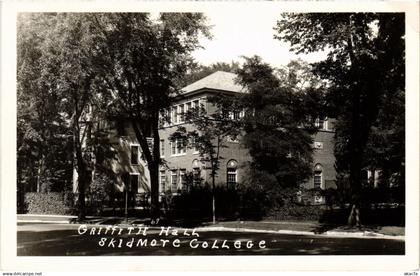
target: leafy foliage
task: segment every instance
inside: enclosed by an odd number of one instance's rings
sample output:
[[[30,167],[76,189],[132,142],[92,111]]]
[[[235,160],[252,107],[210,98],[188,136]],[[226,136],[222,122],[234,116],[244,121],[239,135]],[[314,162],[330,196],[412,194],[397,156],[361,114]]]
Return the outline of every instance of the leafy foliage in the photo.
[[[305,53],[323,51],[327,53],[327,59],[314,64],[314,73],[329,83],[327,99],[330,116],[337,118],[335,155],[337,160],[336,165],[342,187],[346,181],[352,190],[353,201],[356,205],[360,203],[361,173],[363,169],[380,169],[386,175],[397,173],[402,183],[404,172],[404,101],[404,15],[399,13],[307,13],[305,14],[286,14],[278,21],[276,38],[290,43],[292,52]],[[392,109],[389,104],[395,102]]]
[[[77,169],[80,217],[84,216],[84,201],[86,189],[95,166],[106,166],[104,160],[109,159],[112,154],[108,151],[110,145],[107,140],[107,126],[101,121],[118,118],[131,122],[151,172],[152,202],[154,211],[158,211],[158,167],[160,163],[158,126],[160,117],[169,106],[173,96],[177,94],[176,81],[183,76],[191,63],[190,52],[198,47],[198,33],[208,34],[203,15],[196,13],[162,13],[158,20],[152,20],[146,13],[60,13],[38,14],[34,13],[21,15],[18,28],[18,97],[20,102],[18,117],[18,151],[23,158],[29,156],[38,169],[38,177],[49,175],[46,183],[50,183],[50,176],[59,176],[58,171],[45,172],[46,168],[51,168],[52,160],[46,161],[49,155],[54,156],[57,152],[48,147],[53,144],[66,146],[60,148],[69,150],[66,157],[67,163],[66,172],[70,175],[72,166]],[[18,162],[23,165],[18,175],[33,178],[34,172],[24,173],[25,163],[22,157]],[[154,147],[150,150],[147,141],[150,136],[154,138]],[[55,143],[51,137],[63,139]]]
[[[251,174],[258,178],[266,174],[272,177],[272,181],[261,181],[269,191],[286,187],[296,187],[306,179],[312,172],[312,139],[311,135],[315,130],[307,116],[319,112],[316,107],[304,103],[309,103],[306,91],[298,89],[281,81],[270,66],[262,62],[260,58],[256,57],[247,58],[243,66],[238,72],[238,82],[246,88],[248,92],[244,94],[240,101],[245,114],[243,121],[244,131],[243,141],[248,149],[252,158],[251,168]]]

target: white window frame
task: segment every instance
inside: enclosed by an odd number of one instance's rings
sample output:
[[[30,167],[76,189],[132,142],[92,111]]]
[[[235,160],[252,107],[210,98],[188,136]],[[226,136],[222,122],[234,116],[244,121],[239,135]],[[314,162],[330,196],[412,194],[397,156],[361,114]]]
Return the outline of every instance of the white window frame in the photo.
[[[238,182],[238,162],[235,160],[229,160],[227,164],[226,171],[226,181],[227,185],[234,183],[235,186]],[[233,174],[235,182],[229,181],[229,176],[230,176]],[[235,167],[228,166],[230,162],[234,162],[235,163]],[[234,171],[229,171],[232,169],[234,169]]]
[[[239,111],[229,111],[229,118],[232,120],[238,120],[244,117],[244,111],[243,109]],[[235,115],[237,115],[237,118],[235,118]]]
[[[196,99],[191,101],[192,103],[192,108],[199,108],[200,106],[200,99]]]
[[[324,129],[325,130],[329,130],[328,120],[327,116],[324,120],[323,130]]]
[[[185,156],[187,151],[186,146],[185,144],[183,148],[184,149],[183,152],[180,152],[178,144],[183,140],[177,138],[173,141],[171,141],[171,156]],[[175,144],[175,153],[173,153],[173,147]]]
[[[187,184],[186,181],[185,176],[186,178],[186,169],[179,169],[179,183],[178,188],[179,186],[182,190],[184,187],[185,186],[185,188]],[[184,184],[185,181],[185,185]]]
[[[130,184],[129,188],[130,192],[134,192],[132,190],[132,178],[134,175],[137,176],[137,191],[134,193],[137,194],[139,193],[140,183],[140,173],[136,172],[130,172],[129,175],[129,186]]]
[[[193,106],[192,101],[188,101],[190,102],[186,102],[185,105],[185,112],[188,112],[192,107]]]
[[[130,143],[130,165],[133,166],[138,166],[140,163],[140,145],[135,143]],[[132,161],[132,147],[137,147],[137,162],[135,165]]]
[[[321,118],[319,117],[318,116],[315,120],[315,127],[321,130],[328,130],[328,117],[324,117],[322,120],[322,126],[321,123]]]
[[[227,181],[228,179],[229,181],[229,176],[233,175],[235,180],[235,182],[234,180],[235,185],[239,182],[237,181],[238,179],[238,170],[236,167],[235,170],[232,172],[228,170],[232,169],[234,168],[227,168]],[[227,182],[228,182],[228,184],[232,183],[234,182],[228,181]]]
[[[164,170],[160,170],[159,173],[159,185],[161,188],[161,192],[165,192],[167,189],[166,172]],[[162,179],[162,175],[165,178],[164,185],[161,184],[163,184]]]
[[[178,174],[177,170],[171,170],[170,177],[171,175],[170,180],[171,180],[170,183],[170,190],[173,192],[178,190]],[[176,177],[176,181],[175,182],[176,186],[174,188],[174,179],[172,178]]]
[[[322,189],[323,189],[323,171],[315,171],[314,173],[314,177],[313,184],[314,188],[316,188],[315,183],[315,176],[319,176],[320,178],[320,183],[319,188]]]
[[[173,125],[177,123],[177,107],[175,106],[171,106],[170,111],[170,124]]]
[[[183,118],[182,120],[183,114],[182,115],[183,111],[183,108],[184,110],[183,104],[179,104],[178,106],[177,104],[177,123],[180,124],[178,123],[183,123]]]

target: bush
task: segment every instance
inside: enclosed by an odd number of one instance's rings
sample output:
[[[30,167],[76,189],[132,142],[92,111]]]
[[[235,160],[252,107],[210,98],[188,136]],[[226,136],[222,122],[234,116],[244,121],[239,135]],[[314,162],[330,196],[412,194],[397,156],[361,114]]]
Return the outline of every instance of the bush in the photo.
[[[36,214],[50,214],[63,215],[67,215],[72,213],[72,208],[68,205],[65,204],[64,193],[51,192],[49,193],[27,193],[25,196],[25,202],[27,206],[27,213]]]
[[[240,186],[236,189],[232,189],[219,186],[214,189],[216,209],[216,215],[219,219],[235,219],[239,218],[246,219],[258,219],[262,218],[269,208],[270,202],[266,192],[256,188]],[[188,191],[183,191],[176,195],[174,195],[169,192],[162,197],[162,204],[167,216],[171,218],[198,219],[209,219],[212,215],[212,189],[207,186],[201,186],[197,187],[193,187]]]
[[[321,206],[299,205],[295,203],[291,203],[279,208],[273,209],[267,214],[266,218],[274,220],[288,220],[309,221],[318,221],[322,215],[324,211]]]

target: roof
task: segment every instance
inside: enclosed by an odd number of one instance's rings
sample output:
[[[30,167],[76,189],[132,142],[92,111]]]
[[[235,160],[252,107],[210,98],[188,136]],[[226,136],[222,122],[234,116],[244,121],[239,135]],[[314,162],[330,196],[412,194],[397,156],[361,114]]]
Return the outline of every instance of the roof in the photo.
[[[217,71],[185,87],[182,90],[183,93],[188,93],[204,89],[209,89],[229,91],[233,92],[242,93],[246,90],[240,85],[235,82],[237,75],[233,73],[222,71]]]

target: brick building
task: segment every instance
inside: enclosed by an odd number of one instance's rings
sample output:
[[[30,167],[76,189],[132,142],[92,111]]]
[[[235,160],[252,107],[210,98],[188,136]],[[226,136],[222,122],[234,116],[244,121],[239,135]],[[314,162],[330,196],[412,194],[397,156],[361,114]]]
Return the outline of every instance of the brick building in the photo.
[[[165,123],[159,131],[161,156],[165,161],[165,165],[161,167],[159,178],[161,193],[170,191],[176,193],[186,188],[188,175],[192,176],[193,183],[211,183],[209,171],[204,169],[197,151],[192,147],[188,147],[180,140],[171,141],[169,137],[181,125],[190,130],[193,126],[184,122],[183,113],[194,107],[202,107],[208,112],[214,112],[216,107],[207,100],[215,94],[230,95],[244,92],[243,88],[234,82],[235,74],[226,72],[218,71],[183,88],[182,96],[173,105],[170,110],[170,123]],[[118,179],[117,188],[122,191],[125,183],[130,183],[131,190],[140,194],[150,192],[148,167],[141,158],[141,150],[132,130],[122,122],[114,141],[119,144],[119,150],[118,159],[114,162],[113,167]],[[314,138],[314,153],[313,176],[303,186],[307,188],[318,187],[322,189],[335,188],[335,174],[333,149],[334,145],[333,140],[334,136],[332,120],[317,120],[316,125],[320,128]],[[223,158],[221,162],[216,181],[216,185],[232,185],[243,182],[247,175],[247,163],[251,158],[247,150],[240,142],[240,139],[226,141],[226,148],[222,148],[220,154]]]

